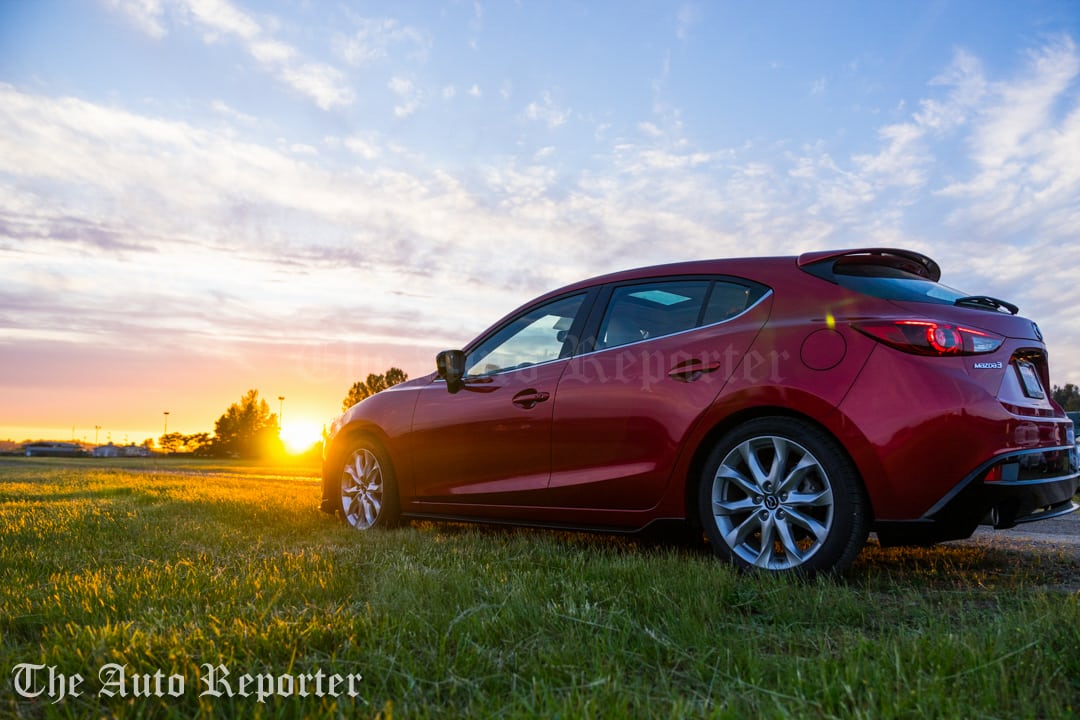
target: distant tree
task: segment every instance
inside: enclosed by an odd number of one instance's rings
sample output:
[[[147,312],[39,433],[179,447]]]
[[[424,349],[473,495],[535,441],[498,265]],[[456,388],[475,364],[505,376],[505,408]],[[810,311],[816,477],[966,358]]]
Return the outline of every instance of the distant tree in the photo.
[[[184,449],[196,455],[203,455],[208,454],[212,447],[213,442],[210,433],[206,432],[201,432],[184,436]]]
[[[368,374],[366,381],[358,381],[353,384],[342,404],[343,411],[362,400],[383,390],[407,380],[409,375],[398,367],[391,367],[382,374]]]
[[[169,454],[190,453],[196,453],[202,448],[211,444],[211,437],[209,433],[205,432],[187,435],[177,432],[173,432],[161,436],[158,441],[158,445],[162,452]]]
[[[181,451],[184,446],[184,435],[178,432],[175,432],[162,435],[159,439],[159,445],[162,451],[168,454],[175,454]]]
[[[213,451],[215,455],[233,455],[243,458],[264,458],[281,452],[280,430],[277,415],[270,412],[268,403],[260,398],[257,390],[252,389],[245,394],[238,403],[234,403],[215,423],[215,436],[213,440]]]
[[[1065,410],[1076,411],[1080,411],[1080,388],[1074,384],[1068,383],[1064,387],[1054,386],[1052,390],[1052,395],[1055,401],[1062,406]]]

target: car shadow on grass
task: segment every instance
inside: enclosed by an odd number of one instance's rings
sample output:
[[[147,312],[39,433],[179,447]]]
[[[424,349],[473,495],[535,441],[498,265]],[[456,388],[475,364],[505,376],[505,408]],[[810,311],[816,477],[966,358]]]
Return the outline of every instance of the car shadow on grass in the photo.
[[[881,547],[873,535],[848,572],[848,577],[857,577],[875,582],[895,582],[918,585],[930,589],[995,589],[1036,588],[1071,594],[1080,594],[1080,560],[1075,546],[996,540],[977,537],[925,547]]]
[[[1019,540],[976,536],[970,539],[922,547],[883,547],[872,534],[865,547],[839,581],[887,588],[906,585],[931,590],[986,590],[1022,588],[1038,588],[1061,593],[1080,594],[1080,559],[1076,545],[1056,545],[1048,543],[1025,543]],[[565,544],[568,550],[588,551],[642,556],[669,555],[675,558],[709,558],[713,554],[701,534],[679,523],[659,524],[633,534],[585,532],[491,524],[411,520],[407,525],[422,533],[436,533],[446,538],[482,538],[493,543],[506,544],[531,538]]]

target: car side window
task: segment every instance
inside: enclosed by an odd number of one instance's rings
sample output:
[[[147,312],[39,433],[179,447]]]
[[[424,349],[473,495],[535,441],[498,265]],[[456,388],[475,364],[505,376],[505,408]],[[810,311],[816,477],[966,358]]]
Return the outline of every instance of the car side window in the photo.
[[[762,286],[748,286],[726,281],[715,281],[700,324],[707,325],[723,321],[738,315],[757,302],[766,291]]]
[[[598,349],[609,348],[688,330],[697,326],[711,283],[707,280],[684,280],[680,281],[656,281],[614,288],[598,333]]]
[[[559,299],[529,310],[511,321],[468,353],[466,361],[466,376],[485,375],[555,360],[568,355],[573,349],[569,332],[586,296],[580,294]]]

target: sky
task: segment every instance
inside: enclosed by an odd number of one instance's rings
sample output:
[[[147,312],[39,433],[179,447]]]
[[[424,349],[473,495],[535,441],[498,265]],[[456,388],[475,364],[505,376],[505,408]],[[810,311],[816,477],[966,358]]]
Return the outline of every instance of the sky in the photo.
[[[202,433],[250,388],[282,413],[283,436],[305,441],[334,417],[352,382],[397,365],[414,378],[433,370],[436,351],[459,346],[530,297],[581,278],[635,266],[700,258],[790,254],[830,248],[889,246],[923,251],[939,262],[947,285],[1012,301],[1044,329],[1054,384],[1080,383],[1080,5],[1076,0],[670,2],[235,0],[0,0],[0,438],[137,442],[169,432]]]

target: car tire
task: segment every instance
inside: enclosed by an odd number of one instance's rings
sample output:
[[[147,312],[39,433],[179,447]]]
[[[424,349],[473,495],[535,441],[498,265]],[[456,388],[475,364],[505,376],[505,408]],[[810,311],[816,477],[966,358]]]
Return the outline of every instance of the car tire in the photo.
[[[809,423],[790,417],[762,417],[741,424],[722,437],[709,455],[700,478],[698,504],[701,524],[715,554],[739,567],[807,576],[840,573],[848,567],[867,541],[869,523],[868,506],[862,484],[853,464],[830,434]]]
[[[399,501],[396,481],[392,466],[384,450],[378,443],[365,438],[355,441],[343,455],[343,461],[339,469],[337,493],[340,506],[338,515],[345,524],[357,530],[392,527],[399,523]]]

